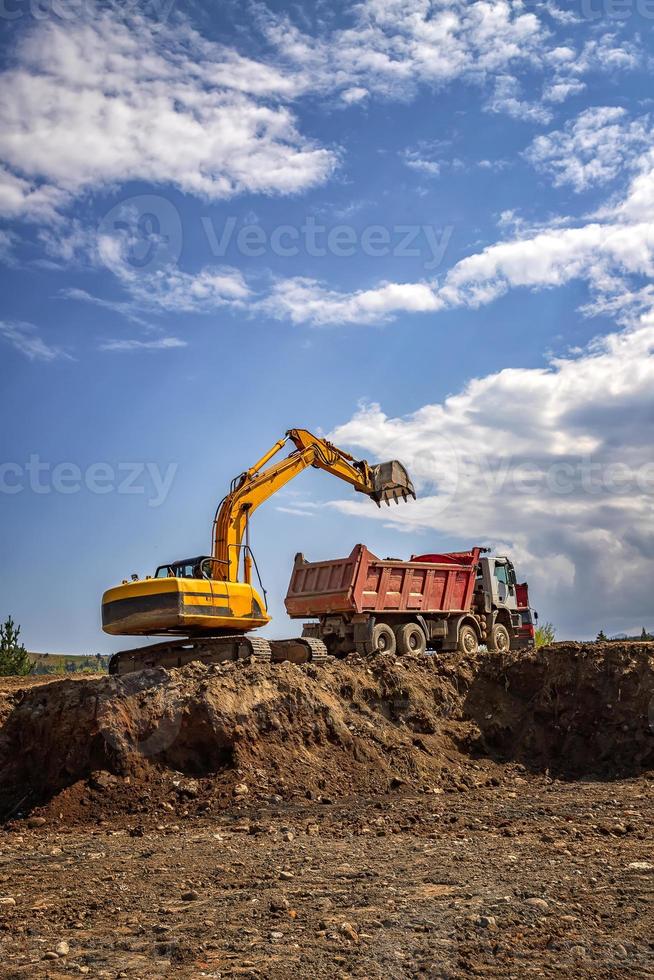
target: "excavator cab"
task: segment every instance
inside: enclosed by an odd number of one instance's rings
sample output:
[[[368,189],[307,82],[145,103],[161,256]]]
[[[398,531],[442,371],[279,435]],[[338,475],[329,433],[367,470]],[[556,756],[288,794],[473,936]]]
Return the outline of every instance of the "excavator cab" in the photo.
[[[171,577],[178,578],[201,579],[209,579],[213,577],[211,573],[212,565],[215,561],[211,556],[198,556],[198,557],[182,560],[171,563],[158,566],[155,573],[154,578],[166,578]]]

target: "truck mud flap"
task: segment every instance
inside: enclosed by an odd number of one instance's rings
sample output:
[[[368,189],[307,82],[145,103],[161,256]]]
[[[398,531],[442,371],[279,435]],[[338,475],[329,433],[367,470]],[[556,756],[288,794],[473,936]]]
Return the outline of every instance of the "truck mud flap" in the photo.
[[[363,621],[353,623],[353,630],[355,650],[359,655],[367,655],[373,652],[373,638],[374,618],[370,616]]]

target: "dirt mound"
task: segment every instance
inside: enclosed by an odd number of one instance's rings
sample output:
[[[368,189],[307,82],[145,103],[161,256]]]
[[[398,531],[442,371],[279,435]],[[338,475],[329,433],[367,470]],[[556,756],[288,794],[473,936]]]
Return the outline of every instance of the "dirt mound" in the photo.
[[[45,814],[70,820],[102,818],[118,814],[187,813],[227,807],[237,803],[303,797],[325,802],[350,793],[378,793],[407,783],[422,790],[460,790],[516,777],[516,766],[573,775],[589,773],[611,776],[654,768],[654,740],[648,718],[654,697],[654,644],[558,644],[534,655],[481,655],[473,661],[429,656],[401,659],[352,657],[320,667],[244,662],[208,667],[196,663],[177,670],[151,670],[118,678],[56,682],[27,691],[6,720],[0,736],[0,812],[5,819],[42,807]]]
[[[532,769],[545,770],[567,777],[594,776],[601,778],[618,778],[654,769],[654,643],[648,642],[557,643],[527,656],[515,656],[503,665],[497,659],[482,667],[468,693],[464,707],[465,713],[478,722],[484,749],[495,757],[522,761]]]

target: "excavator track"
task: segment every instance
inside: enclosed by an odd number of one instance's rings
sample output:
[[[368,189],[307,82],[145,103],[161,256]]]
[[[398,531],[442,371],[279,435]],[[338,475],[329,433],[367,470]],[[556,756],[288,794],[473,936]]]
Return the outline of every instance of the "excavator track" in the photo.
[[[169,669],[183,666],[191,661],[212,664],[251,658],[259,662],[274,663],[284,662],[322,664],[329,658],[327,648],[321,640],[301,637],[284,640],[272,640],[240,634],[231,636],[193,638],[182,638],[119,652],[112,657],[109,664],[109,674],[122,675],[142,670],[162,667]]]
[[[273,658],[271,643],[264,639],[257,637],[249,637],[243,636],[241,640],[239,655],[239,659],[249,656],[258,661],[263,662],[270,662]]]
[[[319,665],[325,663],[329,656],[327,648],[322,640],[312,638],[299,637],[290,639],[271,641],[273,662],[289,661],[299,664],[310,663]]]

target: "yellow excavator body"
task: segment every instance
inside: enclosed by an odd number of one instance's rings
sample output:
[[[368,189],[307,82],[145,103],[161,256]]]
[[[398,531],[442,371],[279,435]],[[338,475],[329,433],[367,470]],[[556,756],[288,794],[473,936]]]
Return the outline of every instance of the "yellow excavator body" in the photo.
[[[102,602],[103,630],[112,635],[192,635],[246,632],[266,625],[271,620],[261,596],[251,584],[210,579],[171,577],[136,579],[105,591]]]

